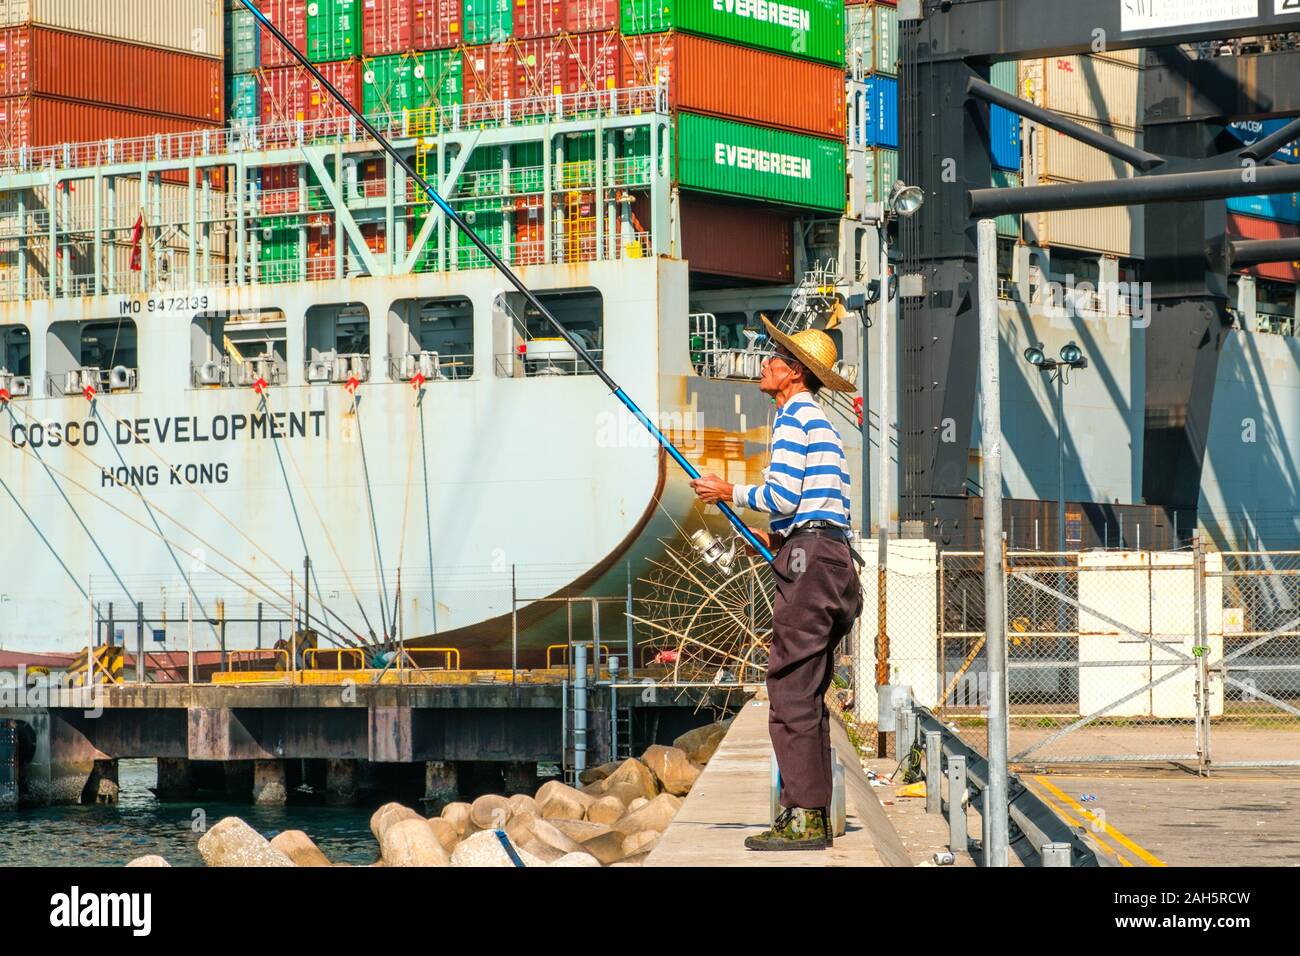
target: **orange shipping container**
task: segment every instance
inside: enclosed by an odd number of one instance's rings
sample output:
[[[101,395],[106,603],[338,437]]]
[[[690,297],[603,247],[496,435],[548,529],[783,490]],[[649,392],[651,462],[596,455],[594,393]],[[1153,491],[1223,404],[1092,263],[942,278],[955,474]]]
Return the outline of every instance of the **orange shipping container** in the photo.
[[[104,38],[31,27],[17,27],[0,30],[0,96],[45,95],[175,117],[220,123],[224,117],[224,82],[222,61]]]
[[[836,139],[844,139],[846,118],[843,68],[689,35],[672,32],[626,37],[623,61],[623,87],[668,85],[670,109],[683,110]]]
[[[1228,237],[1233,240],[1271,240],[1300,238],[1300,226],[1229,213],[1227,228]],[[1285,283],[1300,283],[1300,262],[1266,263],[1237,271],[1257,277]]]
[[[219,128],[219,124],[205,123],[91,103],[71,101],[40,96],[24,96],[0,98],[0,148],[12,149],[24,146],[34,147],[65,143],[90,143],[112,138],[116,140],[205,129]]]

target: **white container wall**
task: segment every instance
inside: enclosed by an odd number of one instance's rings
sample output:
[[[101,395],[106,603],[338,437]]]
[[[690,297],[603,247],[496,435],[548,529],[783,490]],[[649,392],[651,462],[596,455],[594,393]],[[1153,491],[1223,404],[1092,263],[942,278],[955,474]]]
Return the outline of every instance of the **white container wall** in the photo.
[[[1112,208],[1073,210],[1030,214],[1024,217],[1025,243],[1046,248],[1058,246],[1116,256],[1120,258],[1142,258],[1144,254],[1144,219],[1141,207],[1110,207]],[[1040,179],[1042,185],[1056,181]]]
[[[1141,126],[1142,70],[1136,66],[1093,57],[1063,56],[1020,61],[1021,93],[1038,105],[1062,114],[1130,128]]]
[[[221,58],[224,54],[223,3],[219,0],[0,0],[0,26],[36,25],[81,34],[99,36],[212,58]]]
[[[1027,178],[1031,180],[1091,182],[1133,177],[1133,169],[1118,159],[1060,132],[1035,124],[1025,124],[1030,131],[1026,163]],[[1141,132],[1121,127],[1108,126],[1088,120],[1077,120],[1080,124],[1102,133],[1125,145],[1142,148],[1144,138]]]

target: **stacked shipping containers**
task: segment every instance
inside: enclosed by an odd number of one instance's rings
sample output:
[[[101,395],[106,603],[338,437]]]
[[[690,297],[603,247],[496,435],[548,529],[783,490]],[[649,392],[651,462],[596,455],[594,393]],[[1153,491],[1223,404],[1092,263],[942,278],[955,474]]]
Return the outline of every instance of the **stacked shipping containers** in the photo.
[[[801,209],[842,213],[845,201],[844,0],[793,0],[777,5],[704,3],[687,0],[269,0],[262,6],[269,18],[373,119],[417,132],[434,131],[455,107],[466,123],[489,116],[501,100],[531,100],[534,109],[556,94],[602,93],[620,87],[663,85],[676,120],[674,180],[694,198],[680,205],[684,247],[714,250],[710,270],[753,278],[754,266],[738,261],[752,251],[758,261],[777,261],[770,248],[754,249],[755,235],[774,236],[786,266],[767,277],[782,282],[790,277],[788,222]],[[501,243],[536,252],[545,215],[554,217],[554,235],[584,256],[589,232],[593,251],[596,216],[589,169],[596,155],[593,137],[562,141],[564,168],[554,210],[541,210],[539,156],[520,146],[507,158],[498,150],[479,150],[457,198],[482,232],[501,236]],[[227,0],[229,121],[294,122],[328,117],[335,109],[246,12]],[[263,191],[288,193],[298,188],[295,170],[264,177]],[[648,157],[648,136],[616,144],[623,157]],[[892,74],[897,45],[892,25],[880,48]],[[727,223],[733,223],[730,241],[701,243],[691,232],[696,227],[715,239]],[[781,219],[782,230],[752,228],[758,212]],[[513,173],[508,184],[490,178],[507,160]],[[781,212],[744,205],[758,200],[788,207]],[[506,202],[484,195],[500,185],[508,193]],[[269,232],[279,243],[283,224],[276,221]],[[417,233],[422,210],[407,232]],[[529,115],[525,101],[515,115]]]
[[[1141,50],[1080,56],[1051,57],[1022,61],[1019,68],[1020,94],[1031,101],[1130,144],[1142,146],[1141,118],[1142,86]],[[1143,217],[1140,208],[1118,207],[1033,214],[1024,218],[1025,241],[1043,247],[1057,246],[1125,258],[1143,256]],[[1024,180],[1032,185],[1126,178],[1132,175],[1132,169],[1099,151],[1062,134],[1034,124],[1025,124],[1030,133],[1026,138]]]
[[[1233,239],[1264,240],[1300,237],[1300,197],[1293,193],[1251,197],[1235,197],[1227,200],[1229,237]],[[1228,133],[1244,145],[1250,145],[1280,129],[1288,120],[1277,120],[1235,122],[1228,127]],[[1240,271],[1257,278],[1292,285],[1300,284],[1300,261],[1265,264]],[[1278,150],[1273,158],[1286,163],[1300,163],[1300,145],[1293,143]]]
[[[40,147],[63,143],[140,137],[221,126],[225,113],[222,59],[224,40],[220,9],[210,0],[0,0],[0,148]],[[107,274],[130,272],[131,240],[137,218],[147,221],[183,210],[185,186],[170,182],[151,181],[147,199],[141,195],[139,180],[115,180],[110,211],[107,184],[100,198],[103,219],[113,231],[99,267]],[[34,216],[49,204],[64,233],[93,229],[95,199],[92,189],[61,188],[51,197],[48,190],[35,190],[25,201]],[[56,263],[50,264],[45,247],[28,250],[29,282],[44,282],[52,273],[74,280],[95,274],[94,252],[68,240],[56,252]],[[188,237],[176,236],[168,247],[150,235],[151,261],[167,261],[172,269],[183,269]],[[6,247],[2,259],[8,272],[17,254]]]
[[[860,215],[865,211],[856,204],[882,202],[900,175],[899,87],[897,76],[899,57],[898,11],[894,5],[874,1],[847,5],[845,12],[845,45],[846,59],[849,162],[853,179],[862,185],[853,196],[851,214]]]

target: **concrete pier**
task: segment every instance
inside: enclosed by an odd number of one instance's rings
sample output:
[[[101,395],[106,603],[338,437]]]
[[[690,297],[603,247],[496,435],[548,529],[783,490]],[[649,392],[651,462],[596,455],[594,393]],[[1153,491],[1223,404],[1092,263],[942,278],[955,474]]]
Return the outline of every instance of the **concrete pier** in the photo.
[[[356,802],[359,789],[359,762],[354,760],[328,759],[325,765],[325,786],[327,803],[342,806],[350,805]]]
[[[116,805],[119,797],[118,762],[113,759],[95,760],[82,793],[81,802],[85,804]]]
[[[787,866],[805,867],[886,865],[865,818],[851,797],[847,802],[847,832],[828,851],[764,852],[746,850],[744,838],[770,826],[770,741],[767,728],[769,708],[766,700],[752,700],[742,707],[725,738],[687,796],[679,812],[645,862],[646,866],[668,867],[693,866]]]
[[[195,790],[191,762],[184,758],[158,758],[157,763],[157,780],[155,792],[159,800],[170,801],[185,800],[190,798]]]
[[[253,762],[253,777],[252,792],[255,805],[262,806],[283,806],[287,801],[286,772],[285,762],[280,760],[259,760]]]
[[[438,761],[427,761],[425,765],[425,791],[424,798],[431,813],[439,813],[443,807],[460,799],[460,787],[458,769],[454,762]]]
[[[530,796],[538,789],[536,762],[509,762],[503,767],[504,791],[505,795],[525,794]]]

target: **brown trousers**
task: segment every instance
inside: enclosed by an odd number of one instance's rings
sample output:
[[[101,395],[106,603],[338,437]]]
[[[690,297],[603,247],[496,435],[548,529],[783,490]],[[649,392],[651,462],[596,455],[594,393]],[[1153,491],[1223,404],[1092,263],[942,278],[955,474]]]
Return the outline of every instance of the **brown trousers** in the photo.
[[[766,682],[770,701],[769,732],[781,774],[780,804],[785,807],[830,808],[832,792],[832,771],[829,714],[824,698],[832,680],[836,649],[862,610],[862,599],[857,572],[847,543],[812,534],[796,534],[781,545],[775,563],[777,592],[773,607],[773,635]]]

